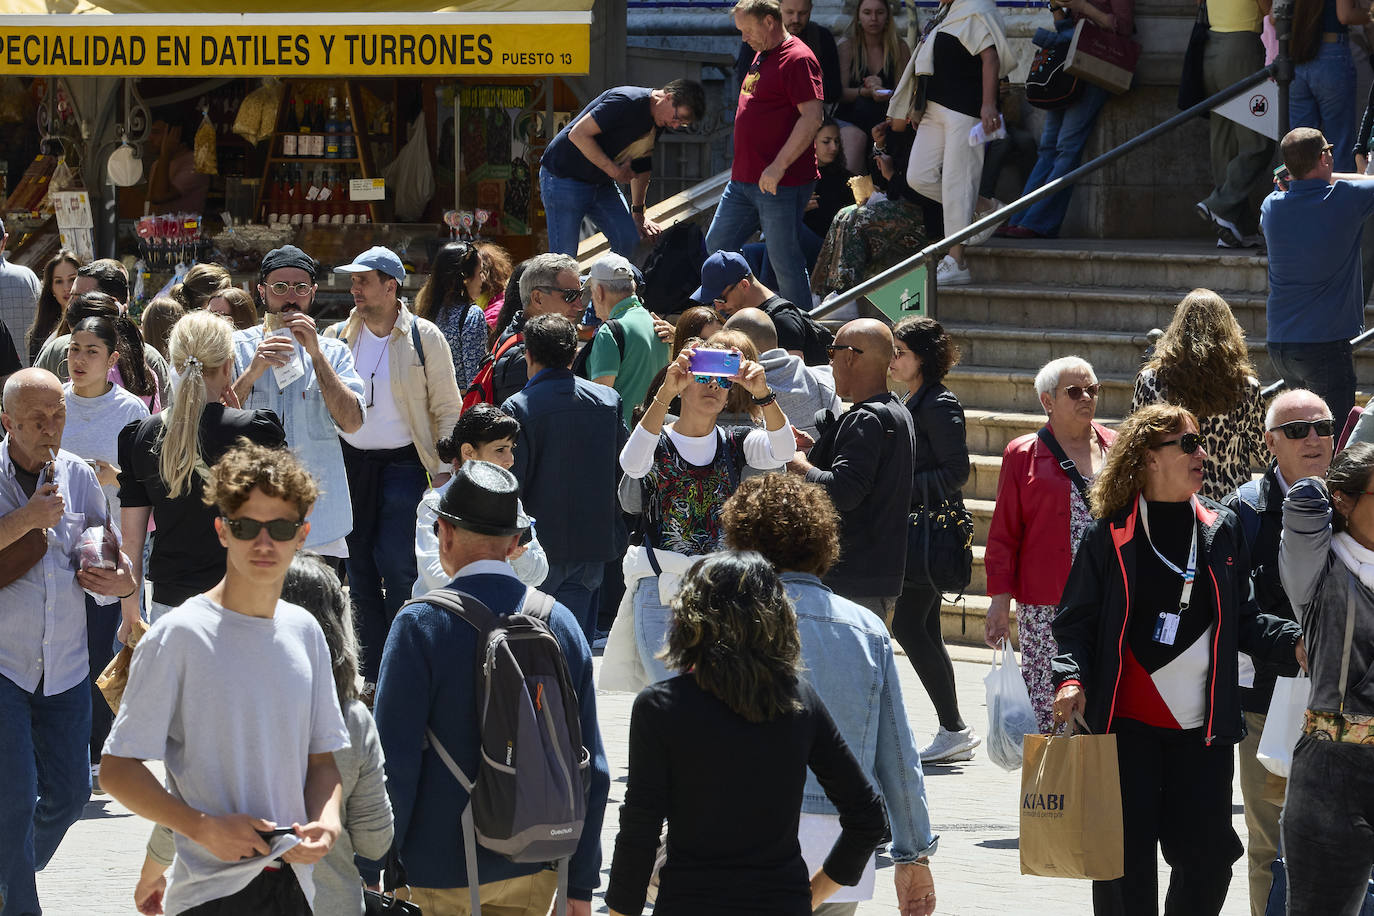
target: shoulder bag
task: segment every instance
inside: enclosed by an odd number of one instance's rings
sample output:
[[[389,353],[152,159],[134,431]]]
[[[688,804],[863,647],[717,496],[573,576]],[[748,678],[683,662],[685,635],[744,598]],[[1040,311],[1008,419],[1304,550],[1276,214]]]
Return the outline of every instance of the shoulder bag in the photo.
[[[1142,48],[1134,39],[1103,28],[1086,19],[1079,19],[1065,59],[1064,73],[1084,79],[1115,94],[1122,94],[1130,88]]]
[[[974,519],[961,500],[939,494],[938,502],[933,502],[926,481],[922,478],[920,506],[909,513],[906,574],[905,581],[911,584],[932,586],[941,593],[953,593],[962,596],[972,579],[972,547],[974,536]],[[910,410],[914,424],[921,403],[929,393],[929,388]]]
[[[1065,71],[1071,38],[1066,34],[1067,21],[1063,21],[1063,26],[1056,24],[1056,30],[1041,29],[1046,34],[1043,39],[1037,34],[1036,42],[1039,46],[1025,79],[1026,98],[1028,103],[1043,110],[1061,110],[1074,104],[1083,95],[1084,85],[1080,78]]]

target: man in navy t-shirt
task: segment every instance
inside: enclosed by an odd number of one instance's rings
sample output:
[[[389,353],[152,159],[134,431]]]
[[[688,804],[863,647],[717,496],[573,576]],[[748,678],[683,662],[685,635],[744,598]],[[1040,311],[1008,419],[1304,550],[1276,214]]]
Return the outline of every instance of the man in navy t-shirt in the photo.
[[[660,90],[628,86],[614,87],[598,96],[549,143],[541,159],[540,190],[547,216],[549,252],[577,256],[582,218],[588,215],[607,238],[614,253],[631,258],[641,237],[657,236],[660,227],[644,217],[644,205],[651,172],[653,147],[664,128],[681,128],[704,118],[705,92],[698,82],[675,79]],[[628,207],[618,184],[630,184],[633,205]]]
[[[1374,181],[1360,175],[1335,173],[1332,146],[1316,128],[1295,128],[1282,139],[1281,154],[1291,176],[1286,189],[1273,191],[1262,204],[1260,222],[1268,247],[1267,349],[1275,368],[1290,388],[1309,388],[1325,400],[1338,423],[1343,423],[1355,401],[1356,380],[1350,340],[1363,330],[1364,292],[1360,254],[1364,221],[1374,213]]]

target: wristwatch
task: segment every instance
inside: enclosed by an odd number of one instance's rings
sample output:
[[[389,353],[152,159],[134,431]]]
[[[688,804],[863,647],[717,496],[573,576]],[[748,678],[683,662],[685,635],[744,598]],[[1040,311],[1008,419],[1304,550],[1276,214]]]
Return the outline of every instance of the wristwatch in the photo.
[[[631,206],[631,212],[634,214],[642,214],[645,210],[645,206],[642,204],[636,204]]]

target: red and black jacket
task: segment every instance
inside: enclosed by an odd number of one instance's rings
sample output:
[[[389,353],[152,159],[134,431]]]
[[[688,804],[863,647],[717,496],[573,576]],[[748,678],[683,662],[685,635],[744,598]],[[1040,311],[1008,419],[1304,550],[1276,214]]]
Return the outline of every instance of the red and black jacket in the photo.
[[[1056,689],[1067,683],[1079,684],[1086,696],[1086,721],[1095,734],[1110,731],[1117,709],[1128,622],[1136,589],[1138,551],[1150,550],[1138,521],[1138,501],[1133,498],[1128,508],[1108,518],[1097,520],[1084,536],[1067,581],[1053,628],[1059,652],[1052,665]],[[1218,615],[1211,638],[1204,732],[1206,742],[1238,743],[1244,733],[1238,685],[1238,649],[1271,662],[1292,661],[1301,629],[1291,621],[1259,613],[1249,594],[1249,560],[1239,521],[1228,508],[1198,496],[1195,510],[1202,527],[1198,576],[1195,588],[1212,588]]]

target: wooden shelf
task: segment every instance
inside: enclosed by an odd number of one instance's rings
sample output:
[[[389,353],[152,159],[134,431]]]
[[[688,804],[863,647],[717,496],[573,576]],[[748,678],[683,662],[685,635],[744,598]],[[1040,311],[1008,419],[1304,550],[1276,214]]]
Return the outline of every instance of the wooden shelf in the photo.
[[[358,157],[348,158],[291,157],[269,156],[268,162],[276,163],[323,164],[362,164],[362,160]]]

